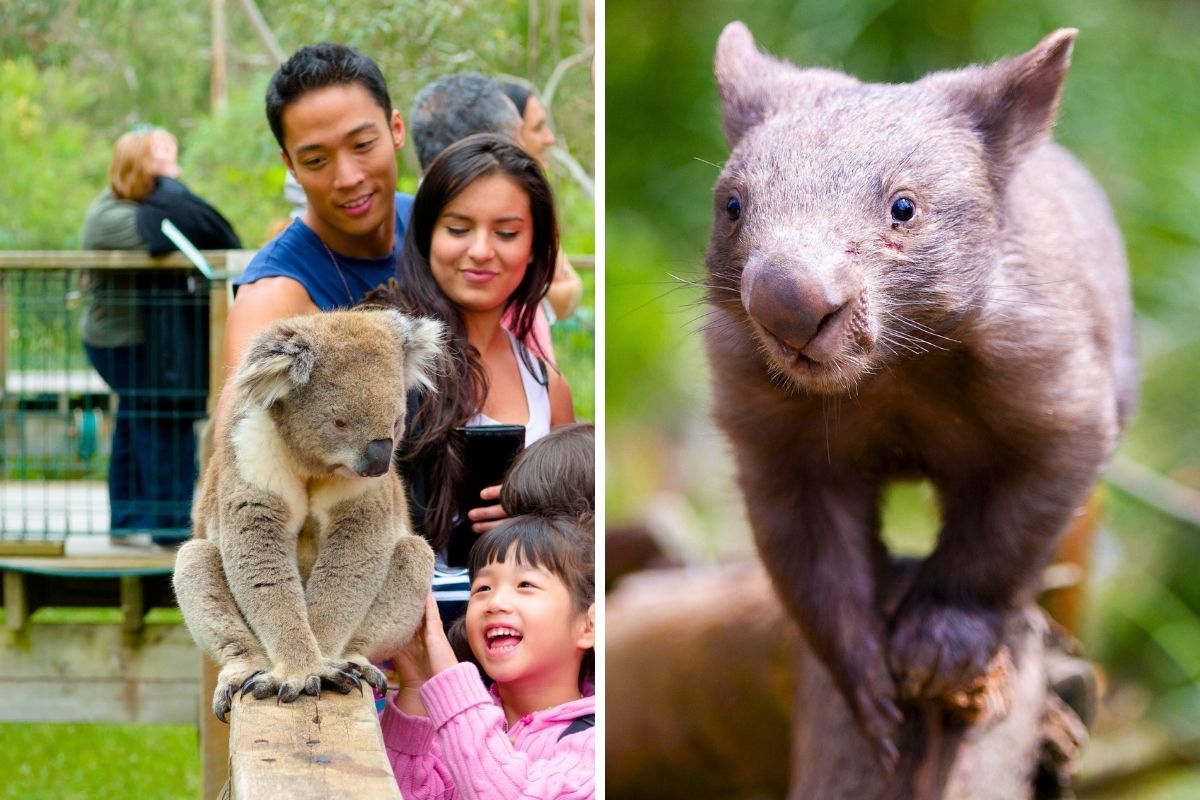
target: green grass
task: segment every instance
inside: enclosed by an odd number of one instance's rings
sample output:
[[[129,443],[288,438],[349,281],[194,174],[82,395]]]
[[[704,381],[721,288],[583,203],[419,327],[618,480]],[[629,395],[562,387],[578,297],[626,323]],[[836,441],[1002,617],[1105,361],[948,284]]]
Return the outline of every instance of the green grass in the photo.
[[[189,725],[35,724],[1,723],[0,732],[0,800],[84,800],[116,798],[147,800],[195,799],[200,793],[201,770],[197,730]]]
[[[67,723],[0,723],[0,800],[84,800],[118,798],[137,800],[196,799],[200,794],[201,763],[197,728],[190,725]],[[42,608],[33,613],[33,624],[84,623],[100,624],[120,622],[119,609]],[[179,609],[153,609],[146,616],[147,623],[183,623]],[[80,716],[87,716],[87,708],[80,708]],[[0,623],[5,615],[0,609]]]

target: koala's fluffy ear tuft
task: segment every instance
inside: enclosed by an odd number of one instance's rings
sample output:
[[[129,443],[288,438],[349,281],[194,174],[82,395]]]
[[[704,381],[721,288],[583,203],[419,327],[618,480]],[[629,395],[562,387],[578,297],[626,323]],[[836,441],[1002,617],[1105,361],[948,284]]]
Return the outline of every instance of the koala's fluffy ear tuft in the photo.
[[[1000,61],[988,67],[970,69],[935,76],[935,80],[947,83],[952,103],[967,114],[983,141],[994,182],[1003,182],[1015,162],[1047,133],[1053,124],[1077,33],[1077,29],[1060,29],[1047,36],[1027,53]]]
[[[292,391],[308,382],[315,362],[312,344],[302,327],[285,320],[269,328],[255,339],[239,367],[235,382],[249,403],[265,410]]]
[[[431,392],[436,392],[435,378],[445,367],[444,360],[445,326],[442,322],[428,318],[407,316],[393,308],[385,312],[399,331],[403,344],[405,386],[409,388],[420,386]]]

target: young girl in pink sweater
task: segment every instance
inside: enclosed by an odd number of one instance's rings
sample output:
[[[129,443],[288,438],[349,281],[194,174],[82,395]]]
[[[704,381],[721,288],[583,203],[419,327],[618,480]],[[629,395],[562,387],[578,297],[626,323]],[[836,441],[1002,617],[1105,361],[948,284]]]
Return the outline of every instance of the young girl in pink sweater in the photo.
[[[591,520],[528,515],[511,518],[481,538],[471,551],[469,566],[471,589],[463,627],[473,660],[460,663],[443,629],[432,594],[427,601],[424,629],[395,661],[403,683],[383,709],[381,727],[393,769],[405,800],[432,798],[554,798],[570,800],[595,797],[594,660],[594,539]]]

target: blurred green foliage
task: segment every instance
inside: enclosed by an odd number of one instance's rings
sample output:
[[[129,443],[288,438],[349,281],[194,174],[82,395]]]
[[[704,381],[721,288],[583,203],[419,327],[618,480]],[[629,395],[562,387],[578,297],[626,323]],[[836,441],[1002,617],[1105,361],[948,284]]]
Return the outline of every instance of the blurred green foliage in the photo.
[[[725,444],[708,423],[708,377],[698,335],[705,318],[699,289],[710,222],[712,189],[727,151],[711,67],[715,42],[725,23],[745,20],[762,49],[799,64],[839,69],[871,82],[905,82],[930,72],[1024,52],[1055,27],[1080,28],[1055,137],[1081,157],[1108,191],[1127,242],[1133,275],[1144,371],[1141,407],[1121,452],[1179,482],[1200,490],[1200,328],[1196,314],[1200,289],[1200,46],[1200,4],[1175,0],[1133,3],[1122,0],[970,0],[959,2],[868,0],[769,0],[737,7],[708,0],[660,0],[651,4],[614,0],[607,5],[606,116],[606,312],[607,524],[646,522],[691,534],[685,545],[700,558],[749,548]],[[1095,548],[1084,637],[1089,655],[1103,663],[1131,718],[1151,719],[1194,748],[1200,729],[1200,533],[1116,491],[1107,492],[1107,521]],[[928,490],[905,490],[888,499],[892,542],[928,545],[934,522]]]

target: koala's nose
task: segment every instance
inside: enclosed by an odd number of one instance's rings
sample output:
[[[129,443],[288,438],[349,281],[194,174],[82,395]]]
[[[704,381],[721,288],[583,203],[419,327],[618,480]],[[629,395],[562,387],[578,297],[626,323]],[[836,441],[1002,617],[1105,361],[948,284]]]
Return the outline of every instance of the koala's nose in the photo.
[[[376,477],[386,474],[390,470],[393,451],[393,440],[389,438],[375,440],[369,443],[363,456],[358,465],[357,470],[362,477]]]

